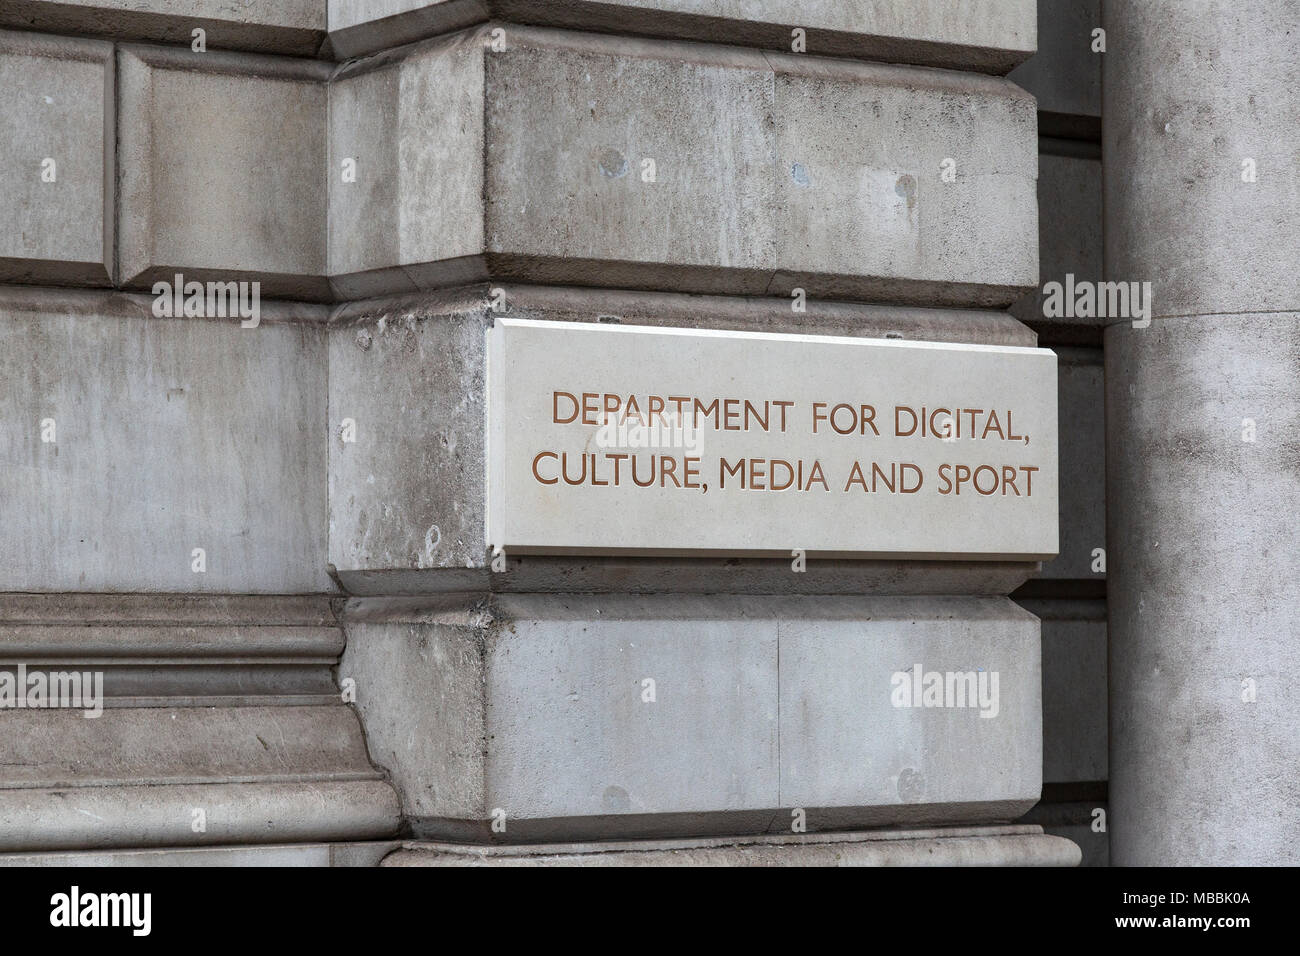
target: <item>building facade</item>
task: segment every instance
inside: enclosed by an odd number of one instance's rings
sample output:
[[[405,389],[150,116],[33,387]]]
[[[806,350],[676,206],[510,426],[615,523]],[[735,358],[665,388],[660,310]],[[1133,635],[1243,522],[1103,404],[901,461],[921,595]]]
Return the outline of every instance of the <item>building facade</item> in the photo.
[[[6,0],[0,11],[0,206],[12,225],[0,240],[0,438],[8,465],[0,474],[0,861],[400,866],[479,864],[1152,864],[1293,862],[1295,739],[1287,728],[1295,374],[1296,50],[1300,13],[1292,2],[992,0],[872,3],[704,0]],[[620,434],[632,397],[692,411],[687,450]],[[875,438],[898,460],[846,481],[847,461]]]

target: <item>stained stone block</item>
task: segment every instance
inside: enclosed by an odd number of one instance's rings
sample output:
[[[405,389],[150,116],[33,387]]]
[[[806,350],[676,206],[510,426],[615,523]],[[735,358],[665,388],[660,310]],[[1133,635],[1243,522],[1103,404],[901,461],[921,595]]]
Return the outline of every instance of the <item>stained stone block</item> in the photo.
[[[0,545],[9,558],[0,564],[0,591],[181,591],[273,593],[333,590],[324,562],[327,536],[325,328],[319,308],[264,303],[261,325],[243,329],[239,320],[154,319],[149,296],[11,289],[0,297],[0,375],[8,384],[0,415],[0,442],[14,464],[0,472],[0,498],[6,502]],[[196,571],[194,549],[203,549],[203,571]]]
[[[389,771],[417,836],[517,840],[735,832],[789,832],[793,809],[803,809],[809,830],[900,823],[1011,820],[1036,803],[1042,781],[1038,621],[1002,598],[768,598],[534,595],[431,602],[355,599],[345,615],[348,643],[339,674],[354,679],[372,758]],[[910,697],[913,680],[930,686],[931,674],[970,674],[933,698]]]
[[[514,22],[568,27],[585,30],[640,34],[790,50],[794,28],[804,29],[807,53],[844,56],[1003,73],[1032,53],[1036,44],[1034,0],[891,0],[867,5],[824,0],[564,0],[329,0],[330,40],[336,55],[353,56],[408,42],[493,17]]]
[[[1005,601],[938,598],[880,603],[866,620],[852,604],[828,610],[823,619],[783,619],[779,625],[781,700],[781,801],[796,806],[969,804],[971,818],[1013,819],[1039,797],[1041,746],[1038,622]],[[931,674],[976,674],[963,708],[947,686],[940,706],[916,693]],[[910,707],[897,707],[902,673],[912,680]],[[890,707],[879,690],[888,672],[891,683]]]
[[[330,272],[340,298],[357,298],[395,288],[407,290],[455,277],[455,266],[425,280],[425,274],[440,271],[428,263],[465,263],[484,248],[482,142],[482,52],[474,45],[460,42],[439,44],[435,51],[406,60],[382,57],[344,69],[330,86],[329,127]],[[355,166],[355,181],[345,181],[345,167]]]
[[[325,237],[328,217],[323,165],[327,150],[327,63],[221,52],[194,53],[186,49],[122,46],[118,51],[121,89],[120,280],[128,288],[146,289],[181,272],[187,280],[260,281],[262,295],[313,300],[329,299]]]
[[[325,0],[117,0],[7,0],[0,10],[0,25],[52,32],[102,36],[118,39],[139,39],[190,46],[194,29],[204,29],[206,45],[212,49],[236,49],[281,53],[299,56],[315,56],[325,39],[326,11]]]
[[[0,31],[0,89],[7,91],[0,101],[0,166],[6,186],[0,192],[0,219],[8,225],[0,236],[0,281],[103,286],[111,283],[113,264],[114,74],[112,45],[103,42]]]
[[[1036,122],[1032,99],[1008,81],[985,76],[507,25],[496,41],[487,27],[346,66],[331,83],[331,271],[341,297],[406,292],[488,278],[745,294],[791,294],[934,304],[1005,306],[1034,286],[1037,278]],[[345,180],[344,163],[356,159],[356,182]]]
[[[1037,567],[1031,560],[814,560],[808,574],[792,574],[790,558],[508,556],[506,574],[491,573],[486,541],[486,334],[494,316],[691,328],[706,321],[710,329],[758,330],[1029,345],[1033,335],[1003,314],[809,303],[807,313],[793,313],[782,299],[752,300],[512,286],[361,304],[338,310],[330,328],[330,560],[344,586],[354,593],[407,593],[455,589],[556,590],[658,589],[716,591],[723,579],[729,588],[777,592],[1008,593]]]

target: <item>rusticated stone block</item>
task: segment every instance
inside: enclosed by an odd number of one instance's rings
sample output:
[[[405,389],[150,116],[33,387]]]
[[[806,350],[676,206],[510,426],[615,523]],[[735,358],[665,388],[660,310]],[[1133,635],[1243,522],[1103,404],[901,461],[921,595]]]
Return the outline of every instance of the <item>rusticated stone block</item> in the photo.
[[[146,289],[181,272],[187,280],[260,281],[262,295],[314,300],[329,299],[325,238],[328,215],[323,166],[327,148],[327,64],[289,58],[123,45],[118,52],[121,87],[120,282],[128,288]]]
[[[486,27],[343,67],[331,84],[331,273],[342,298],[404,292],[488,278],[742,294],[791,294],[932,304],[1004,306],[1037,284],[1036,119],[1032,98],[1007,81],[986,76],[506,25],[495,35]],[[356,161],[356,181],[344,177],[347,160]]]
[[[0,497],[6,504],[0,542],[10,558],[0,564],[0,591],[182,591],[272,593],[332,591],[324,560],[327,537],[325,328],[319,308],[263,303],[261,325],[243,329],[239,320],[163,319],[152,316],[149,296],[12,289],[0,296],[0,376],[8,383],[0,421],[0,446],[10,449],[13,465],[0,471]],[[202,571],[196,570],[195,549],[203,549]]]
[[[788,831],[801,810],[809,830],[904,823],[1011,820],[1038,800],[1042,761],[1037,620],[1002,598],[804,598],[533,595],[417,603],[354,599],[344,619],[349,639],[339,674],[354,679],[372,758],[390,771],[416,835],[481,840],[577,839],[595,836]]]
[[[0,281],[102,286],[111,284],[113,267],[114,92],[115,80],[112,45],[103,42],[0,31],[0,88],[6,91],[0,102],[0,169],[5,185],[0,192],[0,219],[7,224],[0,236]]]

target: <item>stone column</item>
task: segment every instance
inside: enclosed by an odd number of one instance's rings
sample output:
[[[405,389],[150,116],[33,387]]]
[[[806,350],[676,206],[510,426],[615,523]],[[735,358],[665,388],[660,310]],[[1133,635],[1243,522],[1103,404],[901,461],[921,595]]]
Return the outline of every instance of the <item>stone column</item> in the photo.
[[[1300,863],[1295,716],[1300,700],[1294,679],[1300,478],[1300,273],[1295,266],[1300,112],[1300,8],[1287,0],[1234,4],[1154,0],[1106,3],[1107,50],[1103,58],[1105,270],[1110,281],[1151,282],[1151,322],[1112,318],[1105,334],[1109,569],[1112,858],[1118,865]]]

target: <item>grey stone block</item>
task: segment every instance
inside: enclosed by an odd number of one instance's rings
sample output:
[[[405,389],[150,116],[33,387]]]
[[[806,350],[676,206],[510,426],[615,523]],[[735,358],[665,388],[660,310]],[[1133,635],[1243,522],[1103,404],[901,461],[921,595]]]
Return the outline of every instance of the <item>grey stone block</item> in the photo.
[[[328,300],[326,232],[328,208],[323,166],[327,152],[327,65],[314,61],[221,52],[196,53],[172,48],[124,46],[118,50],[122,120],[120,125],[119,282],[127,288],[146,289],[181,272],[187,280],[260,281],[262,296]]]
[[[316,706],[174,707],[107,707],[99,717],[88,718],[74,709],[8,709],[0,715],[5,727],[4,789],[91,789],[111,783],[133,786],[164,786],[194,782],[217,783],[237,778],[268,782],[364,779],[380,779],[366,759],[365,744],[357,730],[355,713],[336,699],[334,705]]]
[[[379,779],[332,780],[293,780],[289,782],[187,783],[148,786],[122,785],[54,789],[0,789],[0,852],[166,847],[188,844],[227,845],[377,839],[394,835],[398,821],[398,807],[390,786]],[[205,810],[207,832],[194,832],[195,808]]]
[[[6,184],[0,195],[0,219],[9,225],[0,236],[0,281],[102,286],[111,284],[113,268],[113,213],[115,82],[112,45],[102,42],[0,30],[0,88],[7,91],[0,103],[0,165]]]
[[[0,472],[0,498],[6,502],[6,519],[0,526],[0,544],[9,557],[0,567],[0,591],[184,591],[270,593],[332,591],[324,560],[327,543],[325,328],[313,307],[265,304],[261,326],[241,329],[239,320],[154,319],[148,296],[11,289],[0,296],[0,375],[8,384],[0,422],[0,444],[10,449],[12,465]],[[205,572],[193,571],[195,548],[205,549]]]
[[[303,627],[312,630],[336,625],[328,596],[314,594],[259,596],[238,594],[216,595],[181,593],[154,595],[138,593],[119,594],[65,593],[46,594],[30,593],[4,593],[0,598],[0,621],[17,624],[44,623],[78,623],[83,625],[164,626],[241,629],[247,627]],[[215,641],[194,640],[196,647],[221,646],[226,636],[219,631]],[[300,647],[313,644],[317,638],[310,636]],[[41,635],[42,642],[48,642],[48,635]]]
[[[304,845],[226,847],[85,852],[71,851],[47,853],[0,854],[0,867],[189,867],[194,866],[265,867],[321,867],[330,865],[330,846],[322,844]]]
[[[0,850],[7,852],[296,842],[384,837],[395,833],[399,814],[395,794],[369,763],[355,713],[337,701],[333,706],[159,707],[108,707],[95,719],[71,710],[6,710],[0,717],[7,730],[0,753],[5,770],[0,785]]]
[[[493,278],[706,292],[788,294],[795,286],[817,296],[986,307],[1008,305],[1036,283],[1036,119],[1032,99],[1007,81],[983,76],[716,47],[507,26],[500,50],[486,27],[343,68],[331,83],[331,262],[340,296],[395,293]],[[373,244],[372,235],[374,221],[395,223],[401,237]],[[341,159],[360,153],[357,183],[342,182]],[[944,159],[955,162],[955,180],[942,180]]]
[[[720,840],[675,840],[588,844],[559,844],[518,847],[477,847],[412,841],[383,859],[382,867],[539,866],[911,866],[1073,866],[1079,864],[1080,850],[1067,840],[1045,835],[1039,826],[1011,826],[872,831],[800,836],[778,835]]]
[[[1007,594],[1038,568],[1034,563],[903,561],[811,562],[808,574],[791,574],[789,561],[708,559],[510,558],[507,574],[490,574],[484,527],[484,433],[485,333],[493,315],[491,289],[479,289],[354,305],[338,309],[330,326],[330,560],[344,586],[354,594],[386,594],[460,590],[718,590],[723,580],[730,591]],[[1019,345],[1033,345],[1033,334],[1004,314],[875,307],[810,301],[807,313],[793,313],[789,301],[505,286],[500,287],[505,313],[516,317],[675,326],[952,340]],[[355,442],[342,441],[347,418],[355,425]]]
[[[483,97],[482,50],[463,40],[442,42],[408,59],[383,57],[356,65],[343,68],[330,85],[329,120],[329,260],[335,288],[341,298],[359,298],[385,291],[414,291],[433,262],[466,260],[484,249]],[[343,165],[355,162],[356,182],[344,182]]]
[[[350,867],[372,867],[403,846],[398,841],[389,841],[221,847],[200,847],[83,852],[73,851],[44,853],[0,854],[0,867],[311,867],[345,866]]]
[[[781,803],[796,806],[874,805],[902,813],[895,805],[951,804],[948,819],[960,819],[956,806],[969,805],[974,817],[1013,819],[1038,798],[1041,781],[1041,697],[1037,683],[1039,663],[1039,623],[1005,602],[932,599],[925,601],[878,602],[873,608],[848,603],[806,620],[793,613],[777,624],[780,646]],[[899,708],[880,689],[897,673],[910,671],[918,662],[926,672],[972,672],[998,676],[996,699],[990,707]]]
[[[560,598],[525,600],[501,622],[466,608],[443,615],[435,622],[354,624],[339,674],[357,680],[358,701],[374,756],[406,796],[405,814],[427,827],[458,832],[452,821],[463,821],[466,832],[500,807],[507,816],[507,833],[534,832],[549,818],[757,809],[771,804],[777,790],[775,634],[758,640],[738,620],[701,624],[661,606],[666,619],[653,620],[634,606],[631,620],[583,619]],[[658,675],[664,703],[643,704],[641,679]],[[734,679],[715,689],[714,678],[725,671]],[[726,746],[710,731],[728,727]]]
[[[217,0],[7,0],[0,10],[0,25],[50,32],[100,36],[123,40],[145,40],[190,46],[194,28],[204,29],[206,45],[212,49],[237,49],[313,57],[324,42],[327,11],[324,0]]]
[[[426,37],[493,17],[514,22],[567,27],[584,30],[640,34],[791,50],[793,28],[803,28],[809,54],[853,56],[886,61],[1004,73],[1035,50],[1034,0],[974,0],[970,2],[895,0],[864,5],[833,0],[548,0],[329,0],[330,41],[337,56],[354,56]]]
[[[353,605],[344,623],[350,640],[338,673],[354,679],[372,758],[390,772],[415,833],[477,841],[790,830],[795,808],[805,812],[808,830],[903,823],[1013,820],[1037,801],[1042,778],[1038,621],[1005,600],[957,598],[750,598],[659,596],[509,596],[486,602],[449,598],[412,609]],[[997,706],[944,708],[895,706],[896,674],[920,663],[924,672],[1000,672]],[[493,815],[504,816],[504,832],[492,831]]]

